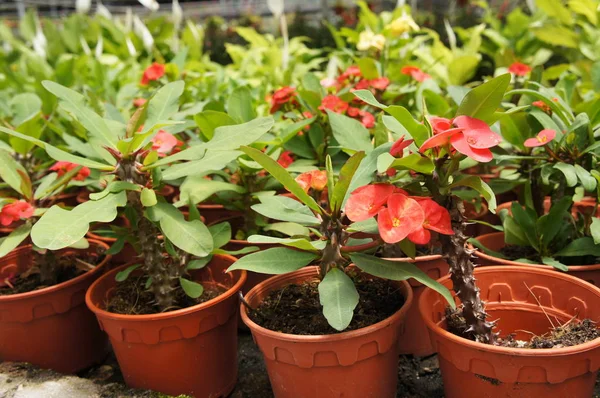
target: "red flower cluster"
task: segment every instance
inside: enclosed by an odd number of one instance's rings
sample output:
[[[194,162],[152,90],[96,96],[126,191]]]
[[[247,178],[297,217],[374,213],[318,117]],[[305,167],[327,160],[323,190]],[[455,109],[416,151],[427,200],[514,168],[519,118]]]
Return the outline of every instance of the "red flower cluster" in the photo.
[[[387,184],[374,184],[361,187],[352,192],[346,204],[345,213],[351,221],[363,221],[376,216],[380,235],[385,242],[391,244],[399,242],[406,238],[416,244],[427,244],[431,238],[430,230],[447,235],[455,234],[452,229],[450,216],[447,210],[428,197],[411,197],[404,191]]]
[[[402,158],[404,149],[414,142],[415,141],[411,139],[406,141],[404,136],[402,136],[393,144],[390,150],[390,154],[395,157],[398,158]]]
[[[0,212],[0,224],[4,226],[9,226],[12,222],[17,221],[21,219],[25,219],[29,218],[33,215],[34,211],[34,207],[27,202],[23,201],[16,201],[3,206]]]
[[[338,83],[343,84],[357,80],[362,77],[362,74],[359,67],[355,65],[352,65],[347,68],[343,73],[339,75],[337,79]]]
[[[318,109],[324,112],[328,109],[336,113],[343,114],[348,110],[349,104],[337,96],[332,94],[325,96],[322,100],[321,104]]]
[[[529,147],[537,147],[546,145],[556,137],[556,131],[551,129],[544,129],[538,133],[535,137],[525,140],[524,146]]]
[[[60,177],[74,169],[80,166],[74,163],[63,161],[57,161],[53,166],[48,169],[52,171],[56,171],[59,177]],[[74,180],[81,181],[85,180],[90,174],[90,169],[86,167],[82,167],[74,178]]]
[[[419,68],[415,66],[404,66],[401,70],[402,74],[410,76],[415,80],[419,82],[423,82],[424,81],[431,78],[432,77],[428,74],[424,72]]]
[[[290,151],[286,151],[282,152],[277,161],[282,167],[286,168],[290,166],[294,161]]]
[[[285,86],[275,91],[271,97],[271,104],[270,113],[272,114],[276,112],[284,105],[288,103],[295,105],[297,104],[296,98],[297,94],[295,88],[289,86]]]
[[[500,136],[492,131],[486,123],[478,119],[467,116],[458,116],[452,120],[441,118],[432,118],[431,122],[434,132],[434,136],[425,141],[419,150],[421,153],[431,148],[451,145],[458,152],[480,162],[488,162],[493,159],[493,155],[489,148],[498,145],[502,140]]]
[[[515,62],[509,66],[508,71],[513,74],[517,76],[525,76],[531,71],[531,67],[525,64],[519,62]]]
[[[142,78],[140,82],[141,85],[147,85],[151,81],[155,81],[161,78],[165,73],[165,65],[157,63],[154,63],[146,69],[143,74]]]
[[[389,86],[390,82],[389,78],[383,77],[378,78],[369,80],[365,79],[360,80],[355,86],[354,89],[358,90],[363,89],[372,89],[376,90],[383,91]]]
[[[375,118],[372,114],[368,112],[355,107],[349,107],[347,111],[347,115],[358,120],[367,128],[373,128],[375,125]]]
[[[152,142],[152,150],[158,152],[159,156],[164,156],[172,152],[175,147],[183,145],[183,142],[179,141],[174,135],[167,132],[163,130],[159,130],[157,134],[153,137]]]
[[[327,175],[326,171],[313,170],[308,172],[305,172],[296,177],[296,182],[301,186],[303,190],[307,192],[311,188],[317,191],[322,191],[327,185]]]

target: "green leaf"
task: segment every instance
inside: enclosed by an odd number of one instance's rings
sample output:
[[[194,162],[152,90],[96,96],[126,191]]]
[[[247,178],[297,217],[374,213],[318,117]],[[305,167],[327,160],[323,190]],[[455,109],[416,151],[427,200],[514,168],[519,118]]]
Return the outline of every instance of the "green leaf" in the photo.
[[[590,227],[590,232],[595,244],[597,245],[600,244],[600,218],[596,217],[592,217],[592,219]]]
[[[89,196],[90,200],[100,200],[106,196],[110,193],[117,193],[126,190],[140,191],[141,187],[137,184],[129,182],[123,181],[111,181],[102,192],[92,193]]]
[[[595,244],[594,239],[590,237],[583,237],[570,242],[567,246],[558,252],[553,256],[558,257],[585,256],[587,255],[600,256],[600,245]]]
[[[578,47],[578,36],[572,29],[556,24],[547,24],[540,28],[535,28],[531,30],[535,37],[544,42],[556,46],[561,46],[574,49]]]
[[[18,227],[14,230],[7,236],[4,239],[0,240],[0,258],[4,257],[14,249],[18,247],[29,235],[31,230],[31,226],[28,222]]]
[[[227,222],[223,222],[208,227],[209,230],[213,238],[214,248],[220,248],[230,242],[232,236],[232,232],[231,225]]]
[[[260,250],[260,248],[256,246],[249,246],[238,250],[230,251],[231,250],[215,249],[214,252],[216,254],[228,254],[234,256],[255,252]]]
[[[383,104],[378,101],[370,90],[363,89],[361,90],[356,90],[352,92],[352,94],[363,101],[364,102],[370,105],[384,110],[388,108],[389,107]]]
[[[212,255],[210,255],[205,257],[189,261],[185,269],[188,270],[195,270],[204,268],[211,260],[212,259]]]
[[[115,275],[115,280],[118,282],[122,282],[126,280],[133,271],[142,266],[140,265],[142,264],[135,264],[137,265],[132,265],[123,270],[119,272]]]
[[[387,143],[376,148],[372,151],[363,159],[355,173],[347,190],[342,207],[343,209],[346,202],[351,193],[356,189],[360,187],[368,184],[372,181],[377,170],[377,161],[380,154],[388,153],[393,143]]]
[[[372,58],[368,57],[365,57],[358,59],[357,63],[360,69],[362,76],[366,79],[375,79],[379,77],[379,73],[376,61]]]
[[[204,156],[201,159],[173,165],[165,169],[163,173],[163,179],[168,181],[186,177],[200,175],[212,170],[221,170],[230,162],[235,159],[240,155],[240,151],[225,150],[227,151],[213,150],[212,149],[205,152]]]
[[[416,245],[408,239],[407,240],[406,238],[401,241],[398,244],[403,253],[409,257],[413,259],[416,257]]]
[[[422,156],[416,153],[414,153],[407,156],[401,158],[397,158],[391,163],[389,167],[399,170],[411,170],[419,173],[428,174],[432,174],[435,167],[434,163],[430,158]]]
[[[34,244],[39,247],[53,250],[57,250],[69,246],[83,238],[89,229],[90,223],[95,222],[112,222],[118,216],[117,208],[125,206],[127,202],[125,191],[115,194],[110,194],[100,200],[94,201],[90,200],[77,206],[71,210],[64,209],[56,205],[47,210],[41,218],[34,225],[31,232],[31,237]]]
[[[192,298],[196,298],[200,297],[203,293],[204,289],[202,285],[196,282],[194,282],[184,278],[179,278],[179,281],[182,288],[186,294],[187,295]]]
[[[348,228],[348,232],[363,232],[371,234],[379,234],[378,224],[376,219],[374,217],[366,220],[352,223]]]
[[[371,137],[369,131],[358,121],[347,116],[343,115],[327,110],[329,120],[333,135],[342,148],[358,152],[361,151],[368,153],[373,150],[373,146],[371,142]]]
[[[597,182],[595,178],[591,176],[590,172],[589,172],[578,164],[575,164],[574,166],[576,174],[578,178],[581,182],[583,186],[586,191],[591,192],[595,190],[597,185]]]
[[[568,196],[569,197],[564,197],[559,201],[557,203],[553,204],[548,213],[540,217],[537,222],[537,229],[541,234],[541,238],[543,245],[547,247],[556,236],[566,221],[565,216],[570,216],[569,209],[572,204],[572,197]]]
[[[49,144],[37,139],[0,126],[0,131],[1,131],[11,136],[20,138],[33,143],[46,150],[46,151],[50,157],[58,161],[66,161],[95,169],[109,171],[114,169],[114,167],[106,164],[101,163],[71,154],[61,150]]]
[[[511,210],[513,220],[519,225],[521,230],[524,234],[527,239],[529,244],[535,249],[539,251],[540,247],[538,239],[538,234],[537,230],[536,221],[534,218],[534,212],[529,213],[528,209],[525,209],[516,201],[512,203]]]
[[[246,189],[242,186],[221,181],[211,180],[207,180],[202,174],[197,176],[188,176],[180,187],[180,199],[176,206],[192,203],[194,205],[203,201],[216,193],[228,191],[240,193],[245,193]]]
[[[240,269],[244,269],[249,271],[266,274],[283,274],[297,270],[309,264],[318,258],[318,255],[314,253],[295,250],[281,247],[282,248],[272,248],[247,255],[241,258],[228,268],[227,272]]]
[[[547,15],[555,18],[563,24],[568,25],[572,25],[574,21],[570,11],[562,3],[562,1],[548,0],[536,0],[535,4]]]
[[[223,126],[235,125],[236,121],[227,114],[223,112],[220,112],[212,110],[206,110],[194,116],[194,120],[199,128],[202,135],[208,140],[212,139],[214,136],[214,132],[216,128]]]
[[[389,106],[384,110],[389,114],[395,118],[410,134],[415,141],[415,143],[419,148],[429,137],[429,133],[427,127],[423,124],[414,119],[411,113],[405,108],[401,106]]]
[[[351,260],[362,270],[369,274],[380,278],[392,280],[404,280],[412,278],[426,286],[431,288],[441,294],[447,301],[452,308],[455,308],[456,306],[451,293],[448,289],[436,281],[432,279],[426,274],[411,263],[403,262],[397,262],[386,260],[362,253],[355,253],[350,255]]]
[[[365,156],[365,153],[361,151],[356,153],[349,158],[340,170],[339,178],[333,190],[330,206],[333,214],[337,214],[340,210],[344,199],[346,195],[351,182],[361,162]]]
[[[527,237],[524,232],[519,225],[515,221],[513,217],[508,216],[504,218],[503,222],[503,226],[505,237],[505,243],[508,245],[529,246],[529,242]]]
[[[294,247],[302,250],[309,251],[316,251],[324,249],[326,241],[311,241],[307,239],[301,238],[278,238],[269,236],[261,235],[252,235],[248,237],[248,243],[258,243],[277,244],[281,244],[287,246]]]
[[[576,185],[577,185],[577,175],[575,167],[573,165],[560,162],[562,163],[556,163],[553,167],[561,171],[565,177],[567,185],[567,186],[572,187]]]
[[[14,114],[11,123],[14,126],[18,126],[36,116],[41,111],[42,102],[36,94],[30,93],[22,93],[24,94],[19,94],[10,99],[10,104]]]
[[[308,228],[305,227],[300,224],[292,222],[279,222],[273,223],[267,225],[262,228],[265,232],[271,231],[275,231],[288,236],[309,236],[310,232]]]
[[[319,296],[320,302],[323,307],[323,314],[327,320],[330,326],[339,331],[346,329],[350,323],[354,314],[354,310],[358,304],[359,300],[359,295],[352,279],[345,274],[342,270],[336,268],[332,268],[318,285]]]
[[[156,125],[167,121],[179,110],[179,98],[183,92],[185,84],[181,79],[180,81],[171,82],[160,88],[152,97],[148,102],[147,107],[147,114],[143,130],[140,134],[145,134],[156,128]]]
[[[503,98],[511,80],[511,74],[505,74],[494,78],[468,92],[462,101],[455,116],[464,115],[479,119],[488,122],[493,120],[495,110],[499,108]]]
[[[164,202],[159,202],[154,206],[147,209],[152,220],[160,223],[160,227],[167,239],[180,249],[199,257],[204,257],[210,254],[213,250],[213,239],[211,234],[205,224],[198,220],[186,221],[182,213],[172,205]]]
[[[478,192],[487,200],[488,206],[489,211],[495,214],[496,206],[496,198],[495,194],[488,184],[483,181],[480,177],[476,176],[466,176],[455,181],[448,187],[452,189],[458,187],[465,186],[473,189]]]
[[[151,207],[157,204],[157,199],[155,191],[152,189],[147,188],[143,188],[141,192],[140,197],[141,202],[144,207]]]
[[[314,211],[320,214],[324,213],[323,211],[313,198],[307,194],[287,171],[273,159],[259,150],[250,147],[244,146],[240,148],[240,149],[254,160],[263,166],[267,172],[277,180],[290,192]],[[295,221],[293,220],[281,220],[284,221]]]
[[[124,132],[125,126],[118,122],[106,120],[85,105],[85,97],[77,92],[52,81],[45,80],[41,83],[47,90],[59,98],[61,106],[68,112],[72,114],[88,131],[91,135],[100,141],[104,145],[116,149],[119,133]],[[118,125],[124,126],[122,128],[114,129]]]
[[[249,88],[244,86],[235,89],[229,97],[227,103],[228,114],[232,117],[240,122],[247,122],[255,118],[256,118],[256,113],[254,108],[252,95]]]
[[[120,236],[110,247],[106,252],[106,254],[111,255],[115,255],[121,252],[125,245],[126,241],[126,237],[122,236]]]
[[[468,238],[468,243],[472,244],[475,247],[481,250],[485,253],[494,257],[495,257],[503,259],[507,258],[502,253],[491,250],[485,246],[475,238],[470,238],[469,240]]]
[[[542,260],[543,264],[551,266],[563,271],[567,272],[568,271],[568,267],[555,259],[551,257],[542,257]]]
[[[251,209],[267,217],[275,220],[299,223],[303,225],[320,225],[321,221],[316,217],[314,215],[308,207],[294,199],[283,196],[266,196],[264,197],[260,197],[261,203],[257,204],[251,206]]]
[[[23,166],[16,161],[9,152],[4,150],[0,149],[0,179],[10,186],[12,189],[21,194],[23,194],[22,188],[21,188],[23,180],[22,176],[18,172],[24,173],[22,174],[27,175],[26,171]]]

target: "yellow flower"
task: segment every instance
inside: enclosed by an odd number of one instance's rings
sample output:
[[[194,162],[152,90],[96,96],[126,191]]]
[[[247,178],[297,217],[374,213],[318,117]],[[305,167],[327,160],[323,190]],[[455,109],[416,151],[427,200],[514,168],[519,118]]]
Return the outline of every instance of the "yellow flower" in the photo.
[[[411,16],[407,14],[403,14],[402,16],[396,19],[390,23],[387,27],[390,31],[393,36],[399,36],[405,33],[412,31],[417,31],[420,29]]]
[[[385,45],[385,38],[383,35],[374,33],[371,31],[367,30],[360,33],[359,40],[357,45],[357,49],[361,51],[366,51],[372,48],[379,50],[383,49]]]

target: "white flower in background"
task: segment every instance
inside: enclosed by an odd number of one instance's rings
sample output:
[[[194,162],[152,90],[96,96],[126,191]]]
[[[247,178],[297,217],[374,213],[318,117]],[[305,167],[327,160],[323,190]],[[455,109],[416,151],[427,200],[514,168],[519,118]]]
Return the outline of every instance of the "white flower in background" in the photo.
[[[328,88],[333,87],[337,84],[337,80],[333,78],[327,77],[328,78],[321,79],[320,82],[321,86],[325,88]]]
[[[383,49],[385,45],[385,37],[380,34],[376,34],[369,30],[364,30],[366,31],[361,32],[359,36],[359,40],[357,45],[357,49],[361,51],[366,51],[372,48],[379,50]]]
[[[128,50],[129,53],[132,57],[137,55],[137,51],[133,43],[129,37],[126,37],[126,43]]]
[[[36,33],[32,41],[33,48],[36,53],[43,58],[46,58],[47,40],[43,32],[39,19],[36,16]]]
[[[268,8],[273,15],[278,16],[282,15],[284,11],[284,0],[267,0],[267,4]]]
[[[393,36],[400,36],[403,34],[413,31],[418,31],[420,28],[409,14],[403,14],[402,16],[396,19],[390,23],[387,27],[389,29]]]
[[[138,0],[140,4],[141,4],[152,11],[157,11],[159,8],[160,7],[158,2],[155,0]]]
[[[129,7],[127,7],[126,10],[124,23],[126,32],[130,32],[133,28],[133,16],[132,9]]]
[[[85,54],[87,55],[91,55],[91,51],[88,44],[83,36],[80,36],[80,43]]]
[[[110,20],[112,20],[112,15],[108,9],[108,8],[105,7],[100,0],[98,0],[96,12],[96,15],[99,15],[104,17]]]
[[[95,55],[96,59],[100,59],[103,53],[103,37],[100,33],[98,36],[98,40],[95,49]]]
[[[178,0],[173,0],[172,5],[172,14],[173,20],[176,30],[177,32],[181,26],[181,24],[183,20],[183,12]]]
[[[89,12],[91,8],[91,0],[76,0],[76,12],[85,14]]]
[[[134,30],[135,34],[141,38],[143,42],[145,49],[149,52],[152,50],[154,43],[153,37],[145,25],[137,15],[133,15],[133,22]]]

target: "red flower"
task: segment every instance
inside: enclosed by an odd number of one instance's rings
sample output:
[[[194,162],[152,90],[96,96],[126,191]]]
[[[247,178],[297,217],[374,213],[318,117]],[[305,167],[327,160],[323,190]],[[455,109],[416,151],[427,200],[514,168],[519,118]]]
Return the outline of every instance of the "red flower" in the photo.
[[[335,95],[331,95],[331,94],[324,97],[320,106],[319,105],[319,110],[325,112],[326,108],[336,113],[343,114],[348,110],[349,104],[341,99]]]
[[[408,239],[417,244],[426,244],[430,241],[431,235],[429,229],[443,234],[450,235],[454,234],[451,224],[451,220],[448,210],[438,204],[430,198],[419,198],[413,197],[420,205],[424,213],[425,218],[421,227],[412,232],[408,235]]]
[[[274,92],[271,98],[271,107],[270,112],[271,114],[277,112],[284,104],[288,103],[295,103],[295,98],[297,94],[295,88],[288,86],[286,86],[281,88]]]
[[[143,76],[140,82],[141,85],[147,85],[151,81],[155,81],[161,78],[165,73],[165,65],[159,64],[155,62],[144,71]]]
[[[531,71],[531,67],[525,64],[519,62],[515,62],[509,66],[508,71],[513,74],[517,76],[525,76]]]
[[[354,89],[359,90],[367,89],[370,88],[370,81],[366,79],[361,79],[354,87]]]
[[[291,155],[291,151],[286,151],[282,152],[277,161],[281,166],[285,168],[289,167],[294,161],[293,157]]]
[[[432,117],[428,120],[432,126],[434,134],[438,134],[452,128],[452,120],[444,118],[438,117]]]
[[[318,191],[322,191],[327,185],[327,175],[326,171],[313,170],[308,172],[305,172],[296,177],[296,182],[301,186],[303,190],[307,192],[311,188]]]
[[[368,128],[369,129],[374,127],[375,125],[375,117],[370,113],[366,111],[361,111],[360,114],[361,120],[360,120],[364,127]]]
[[[13,222],[21,219],[25,219],[29,218],[33,215],[34,211],[34,207],[27,202],[20,200],[22,201],[16,201],[12,203],[6,204],[0,211],[0,224],[4,226],[8,226]]]
[[[152,150],[157,151],[160,156],[164,156],[169,153],[177,146],[179,142],[175,136],[163,130],[159,130],[152,140]]]
[[[546,145],[549,142],[553,140],[556,136],[556,131],[551,129],[544,129],[538,133],[535,137],[525,140],[524,145],[527,147],[537,147]]]
[[[346,203],[345,210],[346,216],[352,221],[363,221],[375,216],[386,203],[390,195],[394,194],[394,186],[387,184],[374,184],[372,185],[368,185],[358,188],[351,193]]]
[[[347,115],[351,117],[355,118],[359,116],[361,111],[359,108],[353,107],[349,107],[347,110]]]
[[[449,144],[457,151],[479,162],[488,162],[492,160],[493,156],[489,148],[498,145],[501,141],[501,137],[492,131],[486,123],[478,119],[467,116],[458,116],[453,120],[453,124],[457,128],[451,128],[437,134],[425,141],[418,151],[422,152],[433,147],[445,146]]]
[[[362,76],[359,66],[354,65],[349,67],[338,77],[338,83],[343,83],[351,78],[357,78]]]
[[[417,201],[402,194],[393,194],[388,198],[387,207],[382,209],[378,212],[378,227],[381,238],[387,243],[393,244],[401,241],[411,233],[421,227],[425,219],[425,215],[423,210]]]
[[[133,105],[138,108],[143,106],[147,101],[147,99],[143,98],[137,98],[133,100]]]
[[[381,91],[385,90],[389,85],[390,84],[390,80],[388,78],[384,77],[378,77],[380,78],[373,79],[369,81],[371,87]]]
[[[552,111],[549,105],[548,105],[544,102],[540,100],[532,102],[532,105],[540,109],[546,113],[550,115]]]
[[[402,74],[411,76],[413,79],[419,82],[422,82],[432,77],[430,75],[424,72],[419,68],[415,66],[404,66],[401,70]]]
[[[398,139],[392,146],[390,150],[390,154],[395,157],[400,158],[402,158],[404,149],[408,147],[415,140],[409,139],[411,140],[405,140],[404,135]]]
[[[60,177],[74,169],[80,165],[64,161],[57,161],[53,166],[48,169],[52,171],[56,171],[59,177]],[[90,174],[90,169],[86,167],[82,167],[77,174],[73,179],[78,181],[82,181],[86,179]]]

